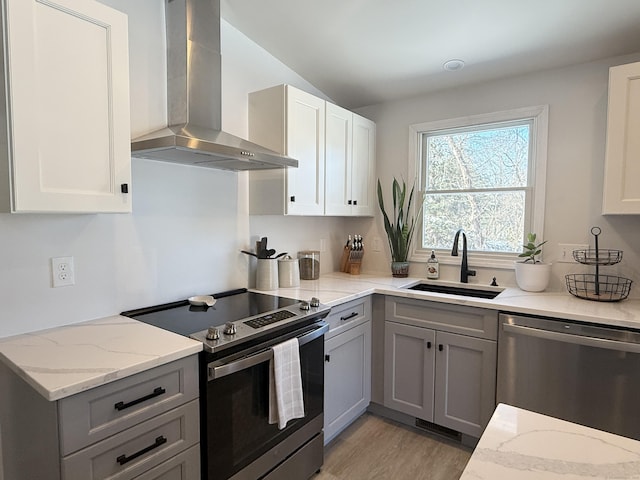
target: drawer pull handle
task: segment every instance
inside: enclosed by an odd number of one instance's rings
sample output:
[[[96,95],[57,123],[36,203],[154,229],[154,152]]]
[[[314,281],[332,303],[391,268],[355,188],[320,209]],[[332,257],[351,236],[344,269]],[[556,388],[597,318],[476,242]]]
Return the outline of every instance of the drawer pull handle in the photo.
[[[340,320],[342,321],[346,321],[359,315],[358,314],[357,312],[352,312],[351,314],[345,317],[341,317]]]
[[[117,457],[117,462],[121,465],[125,465],[125,464],[166,443],[167,439],[161,435],[155,439],[155,441],[153,444],[146,447],[128,457],[124,454]]]
[[[113,407],[117,410],[120,411],[150,399],[161,395],[167,392],[163,387],[156,387],[153,392],[143,397],[141,397],[128,403],[125,403],[121,401],[116,403]]]

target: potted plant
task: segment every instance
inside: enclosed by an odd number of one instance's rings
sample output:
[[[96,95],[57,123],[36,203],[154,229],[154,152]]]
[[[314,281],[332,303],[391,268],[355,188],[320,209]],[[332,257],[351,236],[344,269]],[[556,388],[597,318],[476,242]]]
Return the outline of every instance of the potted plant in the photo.
[[[416,223],[415,218],[410,216],[411,212],[411,205],[413,200],[414,186],[411,190],[407,200],[406,193],[407,189],[404,180],[400,183],[394,178],[392,183],[393,215],[391,221],[385,210],[381,184],[378,178],[377,192],[378,200],[383,217],[385,230],[387,234],[392,259],[391,268],[393,277],[408,277],[409,262],[407,260],[414,231]],[[416,214],[421,211],[422,206],[421,204]]]
[[[527,243],[523,245],[523,252],[518,256],[525,260],[515,262],[515,270],[516,282],[519,288],[526,291],[538,292],[545,290],[549,283],[551,267],[551,263],[544,263],[538,258],[542,252],[542,246],[547,242],[545,241],[536,244],[537,236],[534,232],[527,235]]]

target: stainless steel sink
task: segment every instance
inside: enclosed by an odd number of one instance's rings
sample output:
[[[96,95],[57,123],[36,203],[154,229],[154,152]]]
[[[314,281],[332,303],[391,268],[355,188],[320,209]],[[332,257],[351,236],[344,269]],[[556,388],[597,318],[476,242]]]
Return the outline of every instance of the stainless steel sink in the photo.
[[[441,293],[478,298],[492,299],[499,295],[502,291],[502,289],[491,290],[485,289],[438,284],[424,283],[419,283],[412,286],[406,287],[407,289],[437,293]]]

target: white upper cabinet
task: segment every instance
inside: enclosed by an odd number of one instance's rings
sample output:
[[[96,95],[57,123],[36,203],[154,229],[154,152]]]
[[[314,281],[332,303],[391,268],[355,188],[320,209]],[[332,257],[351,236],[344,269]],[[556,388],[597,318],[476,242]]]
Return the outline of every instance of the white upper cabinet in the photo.
[[[368,216],[374,214],[372,201],[374,190],[375,160],[375,124],[360,116],[288,85],[282,85],[249,94],[249,140],[299,160],[299,167],[280,170],[250,171],[250,214],[326,215],[345,216]]]
[[[375,163],[375,124],[369,120],[338,106],[326,103],[326,117],[325,162],[326,170],[325,215],[347,215],[370,216],[374,214],[372,199],[374,188],[374,180],[373,175]]]
[[[603,214],[640,214],[640,151],[640,92],[640,62],[612,67],[609,74],[609,87],[607,129],[603,206]]]
[[[324,145],[325,131],[325,101],[288,85],[281,85],[249,94],[249,139],[265,147],[299,160],[299,168],[289,168],[278,170],[263,170],[250,172],[250,214],[324,215],[324,188],[325,176],[324,161],[325,149]]]
[[[0,95],[2,110],[0,124],[0,210],[13,212],[131,212],[131,178],[127,15],[96,2],[84,0],[2,0],[4,27],[2,34],[3,76],[6,87]]]

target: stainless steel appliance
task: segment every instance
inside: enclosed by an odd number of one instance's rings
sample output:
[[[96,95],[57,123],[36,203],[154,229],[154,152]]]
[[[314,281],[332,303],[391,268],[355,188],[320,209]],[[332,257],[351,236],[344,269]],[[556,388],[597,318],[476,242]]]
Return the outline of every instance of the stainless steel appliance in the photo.
[[[313,299],[307,302],[251,292],[242,289],[213,295],[216,301],[212,307],[191,305],[186,301],[122,313],[138,320],[202,341],[204,346],[200,359],[200,379],[202,478],[211,480],[301,479],[308,478],[322,466],[323,458],[324,336],[329,324],[321,320],[328,315],[330,308]],[[271,347],[293,337],[298,337],[305,412],[305,417],[290,421],[282,431],[269,422],[269,363],[273,354]]]
[[[228,170],[279,169],[298,166],[298,161],[238,137],[222,131],[220,12],[220,0],[165,0],[165,12],[167,39],[167,96],[168,126],[135,139],[131,142],[131,155],[135,157]]]
[[[500,325],[498,355],[497,401],[606,431],[640,440],[640,415],[638,411],[638,402],[640,398],[640,331],[633,331],[571,321],[506,314],[500,314]]]

